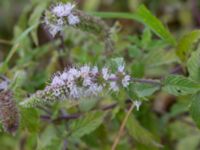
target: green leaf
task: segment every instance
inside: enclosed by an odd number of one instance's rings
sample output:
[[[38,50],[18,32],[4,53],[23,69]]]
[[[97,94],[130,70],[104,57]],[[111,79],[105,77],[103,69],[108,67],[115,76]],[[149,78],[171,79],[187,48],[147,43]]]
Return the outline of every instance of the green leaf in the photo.
[[[60,150],[62,145],[62,143],[61,139],[57,136],[57,132],[55,127],[54,126],[50,124],[51,125],[48,125],[40,135],[38,138],[37,146],[37,150]]]
[[[167,28],[163,25],[159,19],[158,19],[152,14],[151,13],[144,5],[141,5],[136,11],[136,17],[137,15],[136,20],[137,20],[141,22],[147,26],[153,31],[160,37],[168,43],[174,46],[176,45],[176,41]]]
[[[104,117],[106,113],[105,113],[98,111],[96,112],[92,112],[88,113],[84,116],[83,117],[83,118],[78,119],[72,122],[71,127],[70,125],[71,133],[70,137],[75,138],[81,138],[81,137],[90,133],[100,126],[102,124]]]
[[[118,19],[121,18],[126,19],[130,19],[138,21],[146,25],[147,26],[160,37],[168,43],[174,46],[176,45],[176,41],[167,28],[161,23],[159,19],[158,19],[154,16],[151,13],[144,5],[141,5],[136,11],[137,12],[133,14],[131,13],[110,12],[93,12],[89,14],[91,14],[99,17],[106,18],[114,18]]]
[[[192,100],[190,108],[190,113],[193,119],[199,128],[200,128],[200,93],[197,94],[192,97]]]
[[[148,47],[150,43],[152,38],[152,34],[150,29],[148,27],[144,29],[142,36],[141,44],[144,48],[148,48]]]
[[[139,97],[142,97],[151,96],[152,94],[160,89],[160,87],[158,86],[146,84],[135,83],[134,85],[135,87],[135,91]]]
[[[177,75],[170,75],[166,77],[163,83],[164,85],[163,90],[169,93],[177,96],[182,95],[194,94],[195,93],[198,91],[200,91],[200,84],[183,76]]]
[[[28,22],[29,26],[33,26],[31,25],[35,23],[35,22],[39,22],[42,14],[43,12],[46,8],[48,3],[46,2],[48,1],[39,1],[41,2],[37,5],[32,13]],[[31,35],[35,44],[38,45],[37,30],[36,28],[37,28],[39,24],[37,26],[34,30],[31,31]]]
[[[21,34],[14,42],[14,43],[18,43],[22,41],[22,40],[28,36],[28,34],[36,28],[37,28],[37,27],[39,24],[39,22],[36,22],[33,24],[22,33]]]
[[[127,121],[126,128],[127,128],[130,135],[138,142],[143,144],[147,146],[157,147],[161,147],[161,145],[156,140],[154,136],[147,130],[140,125],[140,124],[132,114],[131,114],[128,119]]]
[[[185,137],[178,142],[177,146],[177,150],[197,150],[198,148],[199,143],[200,139],[200,135],[198,134],[196,135],[192,135]]]
[[[32,108],[27,109],[23,108],[22,107],[20,111],[21,113],[21,128],[24,129],[24,128],[28,129],[29,132],[34,133],[32,132],[37,132],[39,127],[39,116],[36,110]]]
[[[194,80],[196,81],[200,81],[200,50],[193,52],[191,56],[187,62],[187,68],[189,73],[189,77]]]
[[[190,56],[193,49],[193,47],[195,44],[196,43],[197,43],[200,38],[200,30],[196,30],[194,31],[193,31],[187,34],[180,39],[177,45],[176,52],[179,57],[183,62],[187,60]]]
[[[4,73],[8,68],[8,64],[11,59],[18,49],[19,45],[20,44],[17,44],[13,46],[5,60],[1,65],[0,63],[0,73]]]

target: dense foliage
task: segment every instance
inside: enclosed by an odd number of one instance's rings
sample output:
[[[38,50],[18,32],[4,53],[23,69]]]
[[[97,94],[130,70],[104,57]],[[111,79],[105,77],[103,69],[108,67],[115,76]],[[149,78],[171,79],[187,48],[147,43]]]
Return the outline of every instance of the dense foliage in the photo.
[[[200,35],[200,20],[198,10],[200,3],[196,0],[187,1],[175,0],[152,1],[142,0],[104,0],[88,0],[78,1],[62,0],[58,1],[44,0],[32,0],[28,2],[24,0],[1,0],[0,5],[0,105],[0,116],[1,122],[0,145],[2,150],[31,150],[35,149],[40,150],[84,149],[119,150],[131,149],[146,150],[162,149],[167,150],[198,150],[200,146],[200,92],[200,49],[199,45]]]

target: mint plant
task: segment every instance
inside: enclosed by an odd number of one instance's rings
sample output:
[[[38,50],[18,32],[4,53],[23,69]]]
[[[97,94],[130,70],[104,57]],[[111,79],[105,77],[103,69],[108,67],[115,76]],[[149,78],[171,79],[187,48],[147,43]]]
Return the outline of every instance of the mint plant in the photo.
[[[10,50],[4,56],[0,66],[0,118],[2,127],[1,144],[3,149],[25,149],[29,150],[36,149],[40,150],[85,149],[138,149],[142,150],[173,149],[182,150],[186,149],[197,150],[200,142],[200,134],[199,130],[200,124],[200,104],[199,100],[200,86],[200,54],[199,43],[200,33],[198,28],[180,36],[171,33],[167,27],[143,4],[137,6],[134,12],[88,12],[80,9],[81,4],[73,1],[57,1],[53,3],[49,0],[41,1],[33,0],[25,6],[17,23],[14,27],[13,39],[9,41],[0,40],[3,44],[8,46]],[[137,35],[129,31],[121,32],[125,27],[119,23],[121,19],[131,20],[139,25]]]

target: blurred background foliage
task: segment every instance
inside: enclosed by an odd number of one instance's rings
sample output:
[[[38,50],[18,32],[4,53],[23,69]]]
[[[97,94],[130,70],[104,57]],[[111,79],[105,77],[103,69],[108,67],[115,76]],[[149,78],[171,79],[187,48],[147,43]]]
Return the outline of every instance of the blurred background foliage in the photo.
[[[42,25],[38,26],[37,22],[42,18],[44,10],[48,8],[50,3],[57,1],[45,0],[0,0],[0,72],[6,74],[9,78],[17,80],[17,86],[15,89],[16,102],[20,102],[25,97],[39,89],[42,89],[49,80],[54,72],[58,70],[62,70],[70,64],[78,65],[90,63],[102,66],[111,64],[112,59],[108,59],[104,54],[104,44],[96,36],[70,28],[66,28],[63,35],[63,38],[58,36],[54,39],[50,38]],[[20,128],[15,137],[3,132],[0,133],[0,145],[2,150],[31,150],[33,149],[44,150],[69,149],[110,149],[125,114],[124,108],[129,104],[124,102],[128,100],[124,91],[120,91],[119,95],[114,95],[98,100],[86,102],[75,106],[65,103],[52,105],[46,108],[51,114],[52,120],[56,118],[61,114],[84,113],[85,117],[75,120],[56,121],[48,122],[40,119],[41,115],[47,113],[42,109],[28,109],[20,108],[21,119]],[[147,150],[161,149],[166,150],[196,150],[200,149],[200,133],[188,113],[191,96],[174,96],[161,92],[151,95],[159,88],[146,85],[135,85],[134,87],[138,98],[144,101],[139,111],[134,110],[126,126],[126,131],[121,139],[117,149],[120,150],[130,149]],[[143,78],[155,78],[161,79],[168,74],[180,74],[187,75],[184,66],[177,57],[174,48],[158,37],[147,27],[133,20],[125,19],[119,17],[118,19],[109,18],[105,20],[112,29],[112,37],[116,44],[112,58],[119,57],[123,57],[127,65],[127,69],[134,77]],[[177,40],[183,35],[191,31],[200,27],[200,2],[197,0],[76,0],[78,8],[92,14],[92,12],[121,12],[134,13],[140,4],[145,4],[148,9],[164,23],[170,30]],[[119,105],[110,111],[102,112],[100,108],[111,103],[116,101]],[[64,48],[61,40],[64,40]],[[135,94],[130,93],[132,97]],[[100,110],[92,112],[95,109]]]

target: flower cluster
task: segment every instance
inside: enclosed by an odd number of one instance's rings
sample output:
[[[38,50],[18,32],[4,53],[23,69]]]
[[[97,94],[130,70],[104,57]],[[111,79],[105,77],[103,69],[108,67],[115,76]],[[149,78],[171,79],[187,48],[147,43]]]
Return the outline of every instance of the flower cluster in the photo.
[[[111,35],[112,33],[109,26],[101,19],[99,18],[86,13],[80,10],[76,9],[74,4],[67,2],[69,3],[59,3],[55,5],[54,5],[49,9],[45,11],[45,14],[43,19],[47,30],[54,38],[57,33],[62,32],[65,27],[69,26],[75,29],[81,30],[81,31],[93,34],[103,40],[104,42],[106,53],[109,56],[114,49],[114,42]]]
[[[125,73],[124,69],[124,65],[118,67],[118,68],[117,72],[113,73],[106,67],[99,69],[97,66],[91,67],[87,65],[83,65],[85,66],[78,68],[73,67],[69,69],[62,72],[56,73],[52,79],[51,83],[42,91],[38,91],[37,93],[33,95],[25,101],[20,104],[28,106],[34,106],[38,104],[39,103],[47,103],[52,102],[58,100],[63,100],[67,99],[78,100],[82,98],[91,97],[95,97],[101,94],[106,89],[111,92],[115,92],[119,91],[120,87],[124,87],[125,88],[129,85],[131,80],[130,76]]]
[[[45,18],[45,23],[48,27],[50,34],[54,37],[58,32],[62,31],[64,25],[66,20],[67,20],[67,24],[72,25],[77,25],[80,21],[79,17],[73,14],[72,12],[75,6],[74,4],[69,3],[65,4],[61,3],[58,3],[58,4],[52,7],[49,13],[55,17],[56,19],[54,21],[50,21],[49,17],[48,19],[48,14]]]
[[[19,113],[15,102],[13,98],[13,94],[11,90],[4,90],[0,92],[0,120],[2,123],[4,130],[9,133],[14,134],[15,134],[19,126]]]

